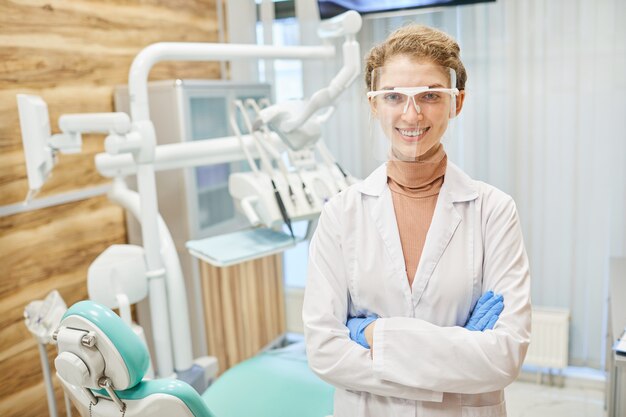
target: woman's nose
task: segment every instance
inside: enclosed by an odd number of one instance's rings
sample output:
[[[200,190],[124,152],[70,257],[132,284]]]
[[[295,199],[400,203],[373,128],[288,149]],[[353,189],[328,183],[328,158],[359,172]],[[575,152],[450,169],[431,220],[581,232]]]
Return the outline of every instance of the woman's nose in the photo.
[[[422,115],[420,106],[415,102],[415,98],[411,95],[407,100],[406,104],[403,110],[403,119],[408,121],[412,121],[416,120],[418,121],[423,119],[423,115]]]

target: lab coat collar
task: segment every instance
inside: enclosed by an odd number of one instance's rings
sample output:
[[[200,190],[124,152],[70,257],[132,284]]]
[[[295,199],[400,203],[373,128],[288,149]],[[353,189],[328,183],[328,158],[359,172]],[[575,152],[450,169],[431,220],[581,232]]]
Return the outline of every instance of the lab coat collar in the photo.
[[[411,289],[408,283],[405,264],[390,190],[387,184],[386,163],[379,167],[357,187],[360,192],[377,198],[366,200],[372,218],[386,246],[394,274],[400,281],[400,285],[404,287],[407,298],[407,313],[412,314],[419,302],[438,262],[463,219],[453,204],[475,200],[478,196],[477,184],[468,176],[452,163],[448,162],[445,175],[444,182],[441,188],[429,230]]]
[[[447,193],[450,197],[453,203],[475,200],[478,196],[477,186],[473,180],[459,168],[448,160],[443,184],[440,193]],[[387,188],[387,168],[385,163],[380,166],[356,187],[359,192],[371,196],[380,197]]]

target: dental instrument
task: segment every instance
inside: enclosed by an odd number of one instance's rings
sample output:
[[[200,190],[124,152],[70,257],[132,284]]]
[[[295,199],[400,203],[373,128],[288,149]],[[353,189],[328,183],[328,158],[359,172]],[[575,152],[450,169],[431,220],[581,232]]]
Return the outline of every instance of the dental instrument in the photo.
[[[263,138],[258,141],[268,154],[272,157],[283,176],[288,188],[290,198],[293,204],[297,204],[296,198],[289,180],[288,170],[280,154],[270,142],[265,139],[269,133],[269,130],[266,125],[262,125],[260,131],[249,132],[252,134],[261,134]],[[258,103],[253,99],[246,99],[244,104],[254,111],[257,116],[258,116],[261,110]],[[249,130],[252,129],[252,124],[247,117],[246,124]]]
[[[241,113],[243,121],[251,135],[255,139],[254,143],[257,148],[261,161],[261,165],[269,178],[277,205],[280,211],[283,221],[288,227],[291,237],[295,240],[293,229],[290,218],[279,191],[276,185],[273,167],[263,146],[259,144],[259,141],[255,133],[252,129],[252,125],[250,120],[241,100],[235,100],[234,104]],[[294,194],[288,182],[288,179],[285,175],[286,186],[288,187],[290,194]]]
[[[272,144],[270,138],[271,133],[267,125],[263,122],[260,126],[257,122],[256,128],[262,132],[264,139],[262,142],[270,151],[276,160],[280,162],[281,169],[284,173],[285,177],[288,178],[288,171],[281,156],[280,155]],[[307,202],[311,208],[314,204],[313,198],[306,184],[299,173],[300,172],[296,169],[303,193],[304,193]],[[249,105],[256,113],[258,119],[260,118],[261,108],[254,100],[249,100]],[[261,101],[265,108],[270,106],[269,100],[265,99]],[[295,205],[296,203],[296,199],[294,195],[292,200]],[[288,158],[291,152],[288,149]]]

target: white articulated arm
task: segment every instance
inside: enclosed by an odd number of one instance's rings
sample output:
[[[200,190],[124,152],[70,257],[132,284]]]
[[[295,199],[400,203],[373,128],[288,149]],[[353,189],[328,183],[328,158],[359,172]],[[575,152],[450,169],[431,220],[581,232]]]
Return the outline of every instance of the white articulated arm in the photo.
[[[328,86],[314,93],[308,101],[295,103],[283,103],[263,109],[255,127],[259,128],[261,124],[266,124],[273,130],[295,151],[313,145],[319,138],[321,134],[321,125],[327,118],[329,114],[313,117],[315,113],[322,109],[330,107],[334,101],[360,74],[360,48],[358,43],[355,39],[355,34],[360,30],[362,21],[360,15],[352,10],[323,23],[318,33],[321,38],[327,38],[345,36],[345,40],[342,47],[343,57],[343,66]]]

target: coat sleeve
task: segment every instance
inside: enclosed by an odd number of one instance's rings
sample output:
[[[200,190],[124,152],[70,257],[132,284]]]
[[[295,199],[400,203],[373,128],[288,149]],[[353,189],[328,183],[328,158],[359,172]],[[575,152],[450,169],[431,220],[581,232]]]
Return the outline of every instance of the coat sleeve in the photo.
[[[307,281],[304,295],[303,318],[307,355],[309,366],[319,377],[334,386],[343,389],[357,391],[364,391],[377,395],[414,400],[442,402],[442,393],[405,385],[378,377],[374,373],[370,350],[362,347],[349,338],[349,332],[345,324],[347,319],[349,294],[345,262],[342,255],[339,231],[340,226],[334,214],[327,208],[337,201],[333,200],[326,205],[322,213],[315,233],[310,244]]]
[[[529,345],[531,310],[529,265],[524,246],[519,220],[513,200],[507,196],[494,209],[482,224],[484,240],[483,279],[483,293],[490,289],[503,295],[505,306],[494,329],[481,332],[467,330],[461,327],[440,327],[417,318],[385,318],[377,320],[373,338],[373,354],[374,374],[382,380],[423,389],[470,394],[488,392],[503,389],[517,377]]]

